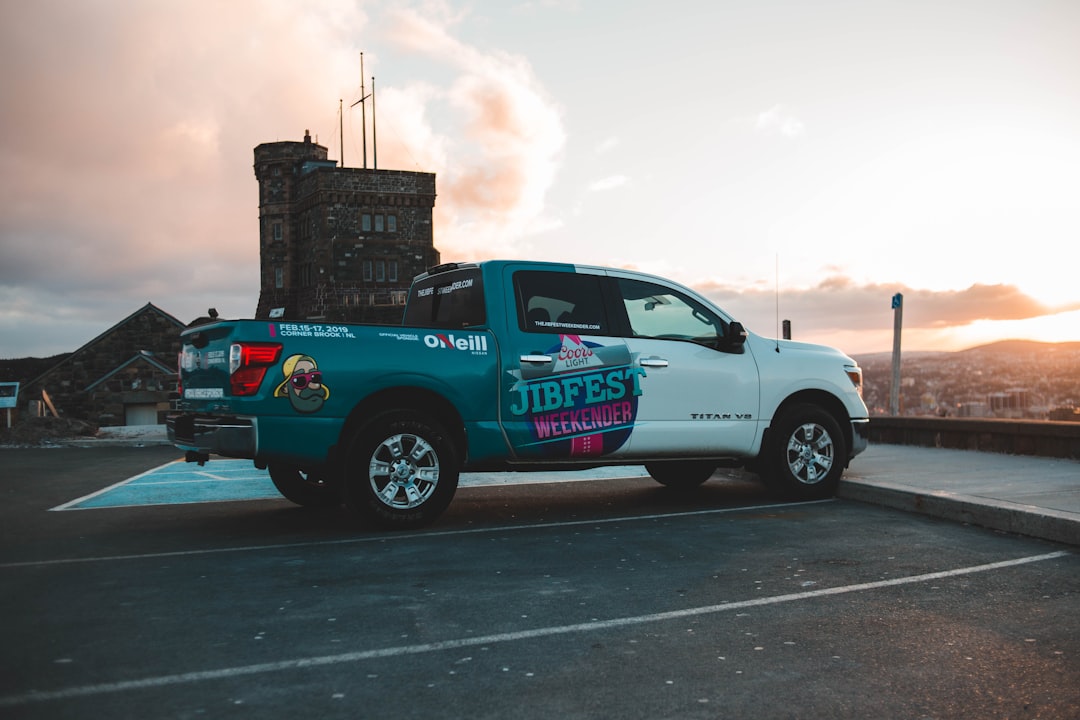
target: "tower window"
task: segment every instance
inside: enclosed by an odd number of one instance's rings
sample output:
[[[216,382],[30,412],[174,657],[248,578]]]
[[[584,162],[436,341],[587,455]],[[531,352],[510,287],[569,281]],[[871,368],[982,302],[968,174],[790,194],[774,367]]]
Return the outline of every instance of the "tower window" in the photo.
[[[386,228],[388,232],[397,232],[397,220],[396,215],[392,214],[386,215]]]

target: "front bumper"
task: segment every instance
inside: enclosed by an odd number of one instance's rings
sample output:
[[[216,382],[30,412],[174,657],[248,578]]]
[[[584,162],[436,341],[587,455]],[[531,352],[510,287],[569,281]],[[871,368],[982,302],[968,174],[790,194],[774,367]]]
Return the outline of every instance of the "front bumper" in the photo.
[[[255,458],[258,449],[257,436],[257,422],[256,418],[225,416],[208,416],[191,413],[174,413],[166,417],[166,430],[169,441],[176,447],[192,453],[201,454],[215,454],[227,457],[244,458]]]
[[[853,458],[857,455],[866,450],[869,444],[869,419],[851,420],[852,430],[852,447],[849,456]]]

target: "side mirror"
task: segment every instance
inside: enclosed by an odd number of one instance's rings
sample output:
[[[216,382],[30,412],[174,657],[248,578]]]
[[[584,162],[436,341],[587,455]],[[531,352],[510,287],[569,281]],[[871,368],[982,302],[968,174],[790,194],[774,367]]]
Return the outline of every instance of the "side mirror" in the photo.
[[[728,326],[728,332],[721,340],[719,349],[726,352],[741,353],[748,334],[744,327],[739,321],[732,321]]]

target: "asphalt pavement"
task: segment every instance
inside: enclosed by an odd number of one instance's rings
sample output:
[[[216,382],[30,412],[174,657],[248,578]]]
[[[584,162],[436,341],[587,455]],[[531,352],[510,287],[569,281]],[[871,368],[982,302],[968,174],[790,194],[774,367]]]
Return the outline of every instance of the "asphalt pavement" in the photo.
[[[894,445],[874,444],[854,461],[845,474],[838,493],[840,497],[1056,542],[1080,545],[1080,464],[1077,460],[998,454],[974,451]],[[68,441],[67,445],[90,446],[107,444],[126,445],[147,445],[168,444],[163,426],[128,426],[102,429],[96,438]],[[529,481],[538,482],[537,474],[529,474]]]
[[[1080,574],[1075,551],[1042,539],[974,526],[999,521],[986,509],[1002,506],[1027,523],[1015,532],[1045,536],[1048,513],[1064,512],[1075,537],[1077,462],[876,444],[852,464],[840,494],[862,493],[866,499],[778,504],[754,478],[724,469],[696,493],[668,493],[634,466],[577,473],[469,473],[451,506],[435,526],[409,534],[364,529],[338,509],[299,508],[281,498],[250,462],[215,459],[204,467],[177,461],[181,454],[152,429],[116,431],[65,448],[0,451],[0,716],[6,720],[73,717],[398,718],[776,718],[1080,718]],[[196,501],[184,495],[191,486],[250,488],[227,501]],[[960,522],[925,516],[949,508]],[[905,502],[912,513],[882,507],[888,502]],[[139,504],[122,503],[124,493],[141,494]]]

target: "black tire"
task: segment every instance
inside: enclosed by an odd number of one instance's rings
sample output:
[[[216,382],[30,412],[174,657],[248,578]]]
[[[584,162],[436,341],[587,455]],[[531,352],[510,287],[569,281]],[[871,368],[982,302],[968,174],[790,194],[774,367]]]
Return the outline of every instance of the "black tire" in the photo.
[[[456,491],[459,475],[459,463],[455,449],[442,427],[419,412],[395,411],[381,414],[358,431],[351,442],[342,469],[342,494],[346,507],[365,522],[387,529],[413,529],[432,523],[448,506]]]
[[[823,499],[835,495],[846,461],[847,451],[845,438],[835,418],[822,408],[811,404],[799,404],[788,408],[775,418],[771,428],[763,462],[764,479],[774,493],[786,499],[799,500]]]
[[[308,507],[330,507],[340,504],[340,488],[332,482],[330,474],[322,471],[308,472],[290,465],[271,464],[268,468],[272,482],[283,496],[297,505]]]
[[[659,483],[667,487],[677,490],[688,490],[698,487],[712,477],[718,466],[716,462],[706,461],[677,460],[673,461],[661,461],[645,464],[645,468],[651,477]]]

